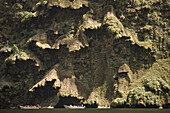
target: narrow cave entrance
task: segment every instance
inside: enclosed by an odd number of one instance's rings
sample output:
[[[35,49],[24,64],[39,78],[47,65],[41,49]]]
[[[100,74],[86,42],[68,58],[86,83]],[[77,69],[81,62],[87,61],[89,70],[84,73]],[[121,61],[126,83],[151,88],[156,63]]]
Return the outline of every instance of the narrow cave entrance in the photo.
[[[85,99],[79,99],[75,97],[68,96],[66,97],[60,96],[59,99],[59,101],[57,105],[55,105],[55,108],[64,108],[64,105],[82,105],[82,103],[85,107],[86,105],[86,108],[97,108],[98,107],[98,103],[97,105],[96,100],[94,103],[88,104],[83,104],[84,100]]]
[[[64,105],[82,105],[84,100],[83,99],[79,99],[75,97],[68,96],[62,97],[64,96],[60,96],[59,99],[58,105],[57,103],[55,106],[55,108],[64,108]]]

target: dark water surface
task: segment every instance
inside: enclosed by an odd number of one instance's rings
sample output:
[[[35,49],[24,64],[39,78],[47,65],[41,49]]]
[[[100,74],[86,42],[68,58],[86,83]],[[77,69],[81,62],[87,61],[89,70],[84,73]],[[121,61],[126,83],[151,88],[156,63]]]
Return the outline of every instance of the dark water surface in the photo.
[[[111,109],[105,109],[107,110],[102,109],[98,110],[100,109],[89,109],[91,108],[87,109],[89,108],[81,110],[69,109],[46,109],[34,110],[30,110],[14,109],[0,109],[0,113],[170,113],[170,109],[165,109],[161,110],[157,109],[119,109],[121,108],[113,109],[115,108]]]

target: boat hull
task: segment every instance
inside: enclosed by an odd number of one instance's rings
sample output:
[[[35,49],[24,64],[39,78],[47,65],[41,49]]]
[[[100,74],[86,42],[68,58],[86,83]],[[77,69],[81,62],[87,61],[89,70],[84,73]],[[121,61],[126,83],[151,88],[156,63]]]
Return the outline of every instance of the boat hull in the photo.
[[[63,106],[67,109],[85,109],[85,106],[71,106],[65,105]]]
[[[110,109],[110,107],[99,107],[96,109]]]
[[[20,106],[21,109],[40,109],[40,107],[32,107]]]

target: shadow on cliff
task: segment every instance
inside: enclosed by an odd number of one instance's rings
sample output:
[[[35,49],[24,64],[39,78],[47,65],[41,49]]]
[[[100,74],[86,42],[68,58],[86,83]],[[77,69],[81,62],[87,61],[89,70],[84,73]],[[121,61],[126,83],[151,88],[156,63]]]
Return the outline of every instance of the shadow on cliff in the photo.
[[[44,106],[48,106],[57,102],[57,93],[59,92],[59,88],[54,88],[53,85],[56,80],[51,80],[53,81],[46,81],[45,86],[40,86],[36,88],[35,88],[33,92],[30,92],[30,104],[39,104]]]

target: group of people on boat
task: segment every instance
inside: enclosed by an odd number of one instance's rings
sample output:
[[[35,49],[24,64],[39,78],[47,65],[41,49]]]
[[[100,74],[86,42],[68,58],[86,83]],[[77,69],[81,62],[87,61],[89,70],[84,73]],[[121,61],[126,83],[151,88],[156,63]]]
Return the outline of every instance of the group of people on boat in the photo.
[[[38,103],[37,105],[25,105],[25,107],[32,107],[33,108],[40,107]]]
[[[74,107],[78,106],[76,105],[69,105]],[[83,106],[83,104],[81,105],[77,105],[80,106],[84,107]]]
[[[38,104],[36,105],[30,105],[20,106],[21,109],[39,109],[40,107],[40,105]]]
[[[64,105],[65,108],[74,109],[84,109],[86,107],[82,105],[77,106],[75,105],[71,105],[67,106],[69,105]]]

